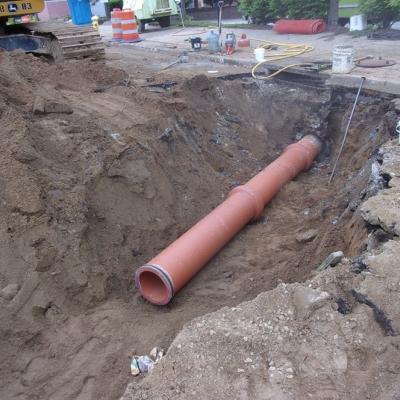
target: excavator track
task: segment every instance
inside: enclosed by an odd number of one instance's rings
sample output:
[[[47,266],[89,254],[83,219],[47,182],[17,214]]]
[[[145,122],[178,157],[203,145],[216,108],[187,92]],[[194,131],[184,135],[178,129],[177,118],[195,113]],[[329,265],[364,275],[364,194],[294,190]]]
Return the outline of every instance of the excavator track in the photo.
[[[98,32],[89,25],[81,26],[75,26],[61,22],[38,22],[25,25],[33,33],[31,34],[52,37],[55,45],[53,49],[54,53],[54,58],[56,58],[60,61],[62,59],[69,59],[82,58],[86,57],[100,60],[105,58],[105,46]]]

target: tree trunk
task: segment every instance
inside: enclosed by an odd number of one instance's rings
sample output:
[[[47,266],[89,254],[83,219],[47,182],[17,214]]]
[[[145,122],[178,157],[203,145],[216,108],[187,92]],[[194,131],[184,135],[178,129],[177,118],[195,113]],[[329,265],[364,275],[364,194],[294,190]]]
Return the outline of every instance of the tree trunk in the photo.
[[[328,24],[328,29],[331,30],[336,30],[338,26],[339,12],[339,0],[329,0]]]
[[[383,14],[382,22],[383,24],[383,28],[386,29],[390,27],[391,22],[393,19],[393,14],[392,14],[388,12]]]
[[[186,13],[185,0],[181,0],[180,4],[181,12],[182,17],[184,18],[186,17]]]

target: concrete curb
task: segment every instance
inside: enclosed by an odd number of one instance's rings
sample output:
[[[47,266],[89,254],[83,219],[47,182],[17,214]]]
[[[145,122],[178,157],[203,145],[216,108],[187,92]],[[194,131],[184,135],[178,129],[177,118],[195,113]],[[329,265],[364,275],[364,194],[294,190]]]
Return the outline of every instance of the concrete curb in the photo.
[[[105,40],[106,44],[106,47],[121,47],[128,48],[133,50],[137,48],[141,50],[150,52],[169,53],[176,55],[177,52],[188,51],[190,58],[201,59],[208,61],[213,62],[220,64],[225,64],[241,66],[246,66],[246,67],[254,65],[254,61],[251,59],[238,60],[228,56],[220,55],[212,55],[207,52],[197,52],[179,48],[178,46],[169,48],[167,47],[162,48],[154,46],[155,47],[150,47],[141,45],[140,42],[135,44],[114,42],[110,40]]]
[[[391,95],[400,96],[400,81],[392,81],[376,78],[367,78],[364,84],[364,89],[373,91],[386,93]],[[362,76],[352,75],[330,75],[326,82],[327,86],[338,86],[342,87],[355,88],[355,89],[359,87]]]

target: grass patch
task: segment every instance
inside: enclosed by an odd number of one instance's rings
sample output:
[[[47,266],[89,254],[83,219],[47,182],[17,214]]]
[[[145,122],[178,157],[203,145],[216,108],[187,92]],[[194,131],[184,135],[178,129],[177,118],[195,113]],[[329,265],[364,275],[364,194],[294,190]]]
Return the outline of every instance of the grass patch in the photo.
[[[218,26],[217,23],[216,23],[209,21],[202,21],[186,20],[188,21],[184,21],[185,28],[186,27],[202,27],[206,28],[211,27],[209,28],[214,28]],[[170,25],[173,25],[177,27],[182,27],[182,25],[180,21],[176,21],[176,23]]]
[[[244,24],[222,24],[222,27],[228,28],[241,29],[256,29],[260,30],[265,29],[263,26],[252,24],[242,23]]]
[[[213,28],[217,28],[218,26],[219,25],[215,22],[211,21],[192,20],[184,21],[185,27],[194,27]],[[258,25],[252,24],[242,23],[244,24],[227,24],[223,23],[221,28],[243,29],[263,29],[263,27]],[[175,22],[177,23],[171,25],[178,27],[182,27],[182,25],[179,20]]]

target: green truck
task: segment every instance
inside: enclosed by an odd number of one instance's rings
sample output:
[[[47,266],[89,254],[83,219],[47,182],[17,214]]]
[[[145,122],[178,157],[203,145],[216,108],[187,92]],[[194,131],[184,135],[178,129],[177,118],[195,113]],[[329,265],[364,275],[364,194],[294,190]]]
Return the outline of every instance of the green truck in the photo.
[[[124,0],[123,3],[124,8],[129,8],[134,10],[138,24],[139,32],[143,32],[145,29],[145,24],[147,23],[157,21],[162,28],[170,26],[170,17],[173,16],[178,15],[178,11],[177,4],[174,0]]]

